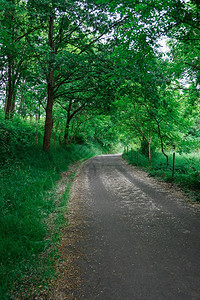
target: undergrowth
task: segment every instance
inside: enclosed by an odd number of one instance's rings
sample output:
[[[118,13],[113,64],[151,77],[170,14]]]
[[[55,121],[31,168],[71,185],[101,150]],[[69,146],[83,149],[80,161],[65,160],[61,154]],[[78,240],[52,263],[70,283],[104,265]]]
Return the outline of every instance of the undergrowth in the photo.
[[[0,183],[1,187],[0,192],[0,262],[0,299],[13,299],[17,298],[15,291],[23,296],[24,299],[29,299],[30,295],[31,285],[37,286],[38,290],[46,286],[54,271],[53,264],[57,258],[56,247],[52,246],[52,242],[55,246],[59,239],[59,227],[62,222],[64,210],[68,200],[69,186],[67,186],[63,198],[58,207],[55,200],[56,183],[60,177],[60,173],[67,170],[70,164],[82,159],[86,159],[101,152],[97,148],[84,145],[70,145],[66,149],[60,148],[53,149],[50,153],[45,153],[42,149],[41,145],[35,145],[35,133],[36,129],[34,124],[28,124],[18,120],[7,122],[1,119],[0,126]],[[47,221],[56,211],[56,215],[50,227]]]
[[[123,154],[123,158],[127,160],[130,164],[135,165],[141,167],[151,175],[168,182],[173,182],[182,188],[188,193],[190,193],[195,201],[200,202],[200,153],[182,154],[176,154],[175,159],[175,170],[174,177],[172,180],[173,158],[173,153],[169,153],[169,163],[167,166],[166,159],[161,152],[157,152],[153,153],[152,161],[152,165],[149,164],[148,158],[144,155],[140,153],[138,158],[138,152],[133,150],[128,152]]]

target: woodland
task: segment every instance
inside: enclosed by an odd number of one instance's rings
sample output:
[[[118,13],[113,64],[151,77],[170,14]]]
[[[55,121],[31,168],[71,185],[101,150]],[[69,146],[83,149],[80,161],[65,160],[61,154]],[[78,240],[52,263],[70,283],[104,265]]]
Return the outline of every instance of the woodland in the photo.
[[[55,203],[55,187],[61,173],[67,170],[69,165],[76,161],[102,153],[124,152],[123,157],[131,163],[143,168],[153,176],[181,185],[187,193],[192,193],[194,201],[200,201],[200,168],[199,164],[200,136],[200,104],[199,100],[200,86],[200,0],[82,0],[78,1],[64,0],[0,0],[0,183],[2,187],[0,193],[0,299],[9,299],[10,296],[28,299],[47,288],[49,278],[54,275],[53,266],[57,258],[56,245],[59,240],[59,228],[64,222],[64,209],[68,200],[69,184],[63,197],[59,203]],[[54,213],[53,230],[49,226],[49,216]]]

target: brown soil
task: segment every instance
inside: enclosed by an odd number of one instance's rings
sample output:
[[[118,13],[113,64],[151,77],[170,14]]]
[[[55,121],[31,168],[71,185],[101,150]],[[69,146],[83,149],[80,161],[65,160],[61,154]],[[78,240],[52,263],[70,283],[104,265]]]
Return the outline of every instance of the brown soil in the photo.
[[[69,299],[67,300],[75,299],[73,292],[75,290],[81,285],[81,273],[80,269],[76,263],[82,256],[81,250],[77,248],[77,243],[85,239],[84,234],[81,229],[83,227],[84,217],[82,211],[82,205],[83,201],[84,191],[86,187],[85,180],[80,178],[82,175],[80,172],[80,167],[81,163],[76,163],[78,164],[73,165],[68,172],[64,172],[58,186],[58,194],[65,192],[66,186],[66,182],[69,182],[70,175],[75,171],[77,171],[72,188],[70,194],[70,200],[68,210],[66,216],[67,221],[69,225],[61,230],[62,239],[60,243],[58,251],[59,253],[60,259],[56,267],[57,273],[58,274],[56,280],[52,282],[51,287],[46,296],[48,300],[49,299],[54,300],[52,299],[60,300]]]

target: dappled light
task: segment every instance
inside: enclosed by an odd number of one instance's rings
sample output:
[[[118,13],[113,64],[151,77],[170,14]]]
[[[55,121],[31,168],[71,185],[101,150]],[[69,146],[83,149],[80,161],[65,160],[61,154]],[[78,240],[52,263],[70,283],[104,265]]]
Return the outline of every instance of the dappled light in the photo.
[[[112,163],[122,159],[127,161],[136,170],[144,170],[146,174],[181,190],[196,207],[200,202],[200,58],[199,42],[200,38],[200,8],[198,0],[149,0],[143,1],[111,0],[0,0],[0,182],[2,187],[0,193],[0,251],[2,255],[0,259],[0,299],[51,299],[48,294],[55,279],[63,230],[67,225],[71,184],[80,165],[95,155],[99,161]],[[114,179],[109,177],[108,181],[123,195],[122,182],[115,186]],[[152,200],[139,192],[143,200],[149,203],[148,209],[153,211]],[[132,211],[132,207],[127,197],[125,205]],[[105,173],[101,179],[105,184]]]

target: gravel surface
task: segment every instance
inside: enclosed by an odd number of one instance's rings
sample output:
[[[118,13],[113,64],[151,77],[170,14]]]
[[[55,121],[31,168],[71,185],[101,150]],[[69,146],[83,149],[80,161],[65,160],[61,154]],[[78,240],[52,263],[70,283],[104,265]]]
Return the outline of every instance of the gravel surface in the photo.
[[[164,299],[175,300],[200,300],[200,212],[199,207],[186,202],[182,193],[169,185],[148,177],[146,173],[124,162],[120,155],[108,155],[93,158],[84,163],[77,173],[72,189],[70,207],[71,230],[66,229],[65,245],[70,235],[73,241],[71,251],[75,257],[72,263],[74,270],[71,274],[78,274],[78,281],[69,290],[62,285],[57,287],[59,297],[55,294],[51,299],[106,299],[160,300]],[[66,244],[66,256],[69,251]]]

